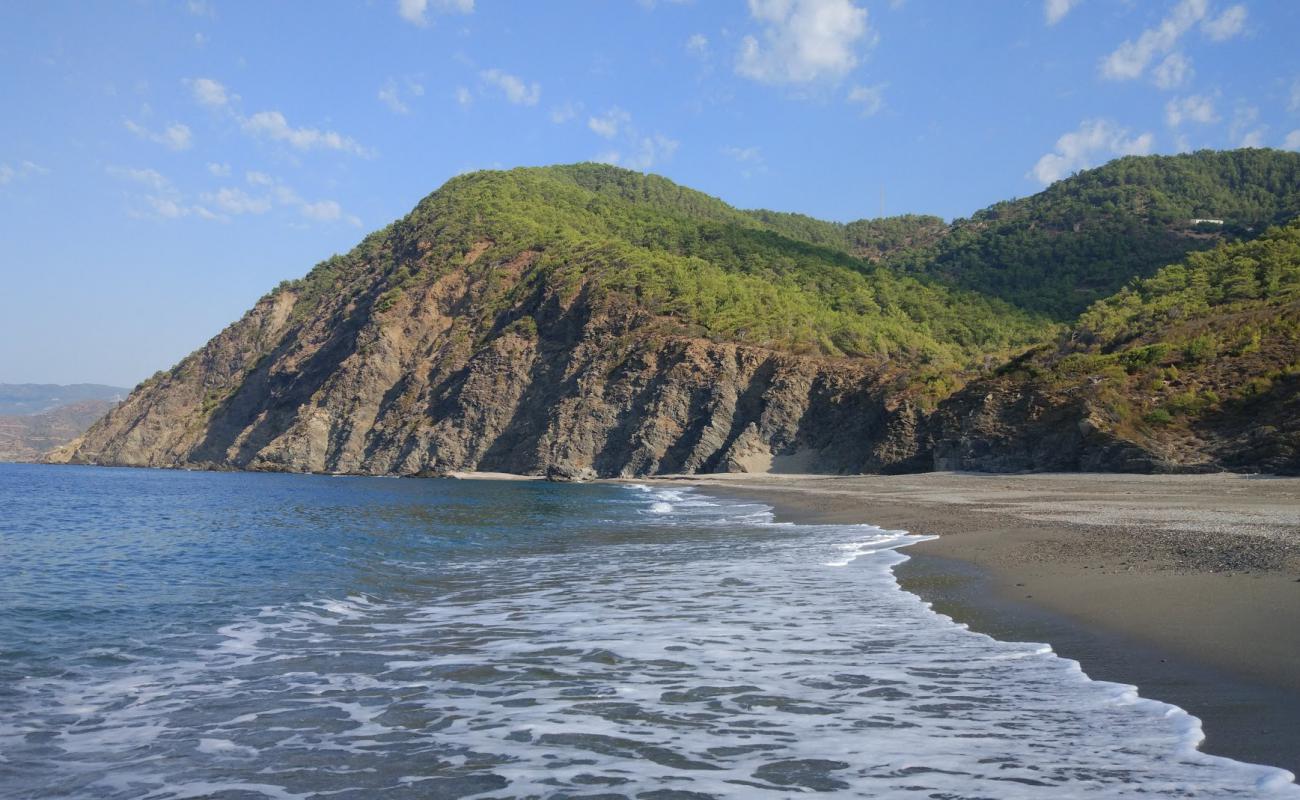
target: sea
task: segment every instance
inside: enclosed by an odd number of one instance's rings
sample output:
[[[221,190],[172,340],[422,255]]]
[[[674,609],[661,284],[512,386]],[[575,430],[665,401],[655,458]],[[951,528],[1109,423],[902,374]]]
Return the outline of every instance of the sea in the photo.
[[[775,521],[771,508],[669,486],[351,477],[0,465],[0,798],[597,798],[651,800],[803,797],[968,799],[1300,797],[1291,773],[1200,753],[1200,721],[1129,686],[1095,681],[1043,644],[999,641],[965,629],[898,586],[892,571],[918,536],[868,525],[794,525]]]

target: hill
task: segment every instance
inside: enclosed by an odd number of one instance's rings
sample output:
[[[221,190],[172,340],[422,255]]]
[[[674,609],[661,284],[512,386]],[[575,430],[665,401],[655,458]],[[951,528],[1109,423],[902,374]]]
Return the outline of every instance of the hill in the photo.
[[[996,470],[1110,470],[1167,471],[1239,469],[1300,473],[1300,221],[1293,221],[1252,241],[1228,244],[1192,256],[1093,305],[1065,335],[1005,365],[997,376],[973,383],[944,404],[935,418],[937,466],[948,468]]]
[[[72,403],[94,400],[115,402],[124,398],[130,390],[125,388],[96,384],[74,384],[70,385],[48,384],[0,384],[0,415],[15,415],[38,414]]]
[[[36,461],[51,450],[66,444],[82,434],[97,420],[116,404],[113,400],[92,399],[78,401],[33,414],[0,414],[0,462],[19,461]]]
[[[1247,239],[1300,214],[1300,153],[1260,149],[1205,151],[1173,156],[1128,156],[1054,184],[1030,198],[999,203],[956,223],[928,246],[891,253],[886,262],[897,269],[1006,300],[1027,311],[1045,314],[1058,321],[1069,321],[1093,303],[1119,290],[1133,277],[1145,277],[1195,251],[1209,249],[1224,241]]]
[[[1255,221],[1294,213],[1294,153],[1242,152],[1119,161],[948,227],[932,217],[904,217],[840,224],[766,211],[743,211],[657,176],[593,164],[474,173],[455,178],[420,202],[410,214],[264,297],[244,317],[176,366],[151,378],[58,459],[93,463],[419,475],[479,469],[569,477],[757,469],[845,472],[915,470],[950,464],[996,469],[1041,458],[981,458],[981,448],[1008,455],[1024,445],[1013,435],[982,427],[976,397],[1039,397],[1065,427],[1085,420],[1056,401],[1085,395],[1046,354],[1087,343],[1103,350],[1099,324],[1130,302],[1124,293],[1089,310],[1067,334],[1050,299],[1063,282],[1078,281],[1090,294],[1142,277],[1194,250],[1255,236]],[[1134,458],[1074,459],[1077,467],[1150,469],[1213,461],[1197,443],[1159,454],[1121,429],[1106,428]],[[1182,217],[1210,207],[1230,209],[1224,226],[1188,227]],[[1038,405],[1019,418],[1021,399],[1008,399],[1006,418],[1034,430]],[[1141,317],[1128,337],[1182,335]],[[1220,304],[1206,306],[1206,320],[1231,313]],[[1113,392],[1128,398],[1138,387],[1128,382]],[[1052,373],[1039,387],[1034,369]],[[1278,247],[1274,233],[1257,246]],[[1139,282],[1127,292],[1155,291]]]

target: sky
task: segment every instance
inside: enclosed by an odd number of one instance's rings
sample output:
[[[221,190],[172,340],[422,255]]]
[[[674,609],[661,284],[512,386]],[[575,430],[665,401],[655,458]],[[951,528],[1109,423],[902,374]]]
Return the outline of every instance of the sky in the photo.
[[[595,160],[662,174],[743,208],[771,208],[842,221],[902,212],[962,217],[999,200],[1031,195],[1053,181],[1122,155],[1238,147],[1300,148],[1300,4],[1291,0],[685,0],[392,0],[260,3],[249,0],[128,0],[93,3],[0,1],[0,323],[0,382],[95,382],[131,386],[201,346],[269,290],[401,216],[450,177],[472,170]]]

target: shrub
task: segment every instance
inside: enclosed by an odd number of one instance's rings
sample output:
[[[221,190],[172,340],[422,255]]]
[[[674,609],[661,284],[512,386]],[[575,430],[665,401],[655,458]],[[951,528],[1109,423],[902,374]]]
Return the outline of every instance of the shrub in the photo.
[[[1149,423],[1159,425],[1167,425],[1173,423],[1173,417],[1168,411],[1163,408],[1157,408],[1144,415],[1143,419]]]

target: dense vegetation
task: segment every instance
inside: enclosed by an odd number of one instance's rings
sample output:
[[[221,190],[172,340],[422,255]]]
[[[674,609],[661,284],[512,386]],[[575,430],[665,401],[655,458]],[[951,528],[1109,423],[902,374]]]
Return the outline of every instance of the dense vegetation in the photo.
[[[531,278],[501,299],[502,307],[540,282],[619,301],[627,300],[687,334],[819,355],[881,357],[928,365],[931,373],[972,368],[992,354],[1008,353],[1039,340],[1052,329],[1044,320],[998,300],[892,271],[849,253],[847,231],[835,247],[787,235],[755,216],[661,178],[600,164],[476,173],[457,177],[420,203],[409,217],[369,238],[351,254],[327,261],[295,285],[301,314],[319,294],[365,285],[375,269],[388,273],[385,293],[376,302],[376,311],[387,310],[414,282],[431,279],[448,265],[460,265],[477,244],[489,248],[474,259],[484,270],[532,251]]]
[[[1270,230],[1254,241],[1221,245],[1213,250],[1192,254],[1183,263],[1167,266],[1150,278],[1138,280],[1115,295],[1093,305],[1080,318],[1077,325],[1053,347],[1042,348],[1033,357],[1013,363],[1006,371],[1061,393],[1087,392],[1111,411],[1116,422],[1140,436],[1193,428],[1204,417],[1242,412],[1273,393],[1282,401],[1293,395],[1300,368],[1300,220]]]
[[[758,210],[747,213],[768,227],[789,237],[840,250],[873,261],[914,248],[920,248],[934,243],[948,233],[949,227],[941,218],[927,215],[905,215],[874,219],[865,219],[847,223],[827,222],[800,214]]]
[[[1023,309],[1049,314],[1058,321],[1068,321],[1092,303],[1115,292],[1134,276],[1146,277],[1189,252],[1211,248],[1221,241],[1250,237],[1300,214],[1300,154],[1260,149],[1221,152],[1207,151],[1175,156],[1127,157],[1059,182],[1031,198],[999,203],[953,225],[950,232],[930,246],[906,250],[886,260],[896,269],[933,278],[1010,301]],[[1222,219],[1225,224],[1192,224],[1192,219]]]
[[[1001,203],[950,226],[933,217],[907,216],[840,224],[771,211],[743,211],[665,179],[598,164],[473,173],[457,177],[421,202],[408,217],[366,238],[353,252],[325,261],[302,280],[285,285],[299,296],[294,314],[306,316],[321,298],[343,293],[380,314],[395,306],[409,289],[457,269],[482,276],[511,263],[527,273],[475,312],[490,321],[542,287],[612,307],[637,308],[654,318],[659,331],[763,346],[800,354],[892,360],[929,402],[941,398],[973,376],[1058,335],[1061,321],[1078,321],[1069,338],[1012,363],[1060,385],[1112,393],[1121,411],[1135,393],[1146,392],[1139,417],[1165,404],[1174,417],[1192,407],[1181,371],[1213,354],[1239,351],[1291,324],[1294,283],[1293,227],[1250,241],[1267,226],[1300,213],[1300,154],[1248,150],[1167,157],[1126,158],[1068,179],[1031,198]],[[1214,332],[1209,320],[1244,315],[1235,332]],[[1292,309],[1258,321],[1261,303]],[[1190,224],[1197,217],[1224,219],[1223,226]],[[531,320],[508,319],[519,330],[536,330]]]

